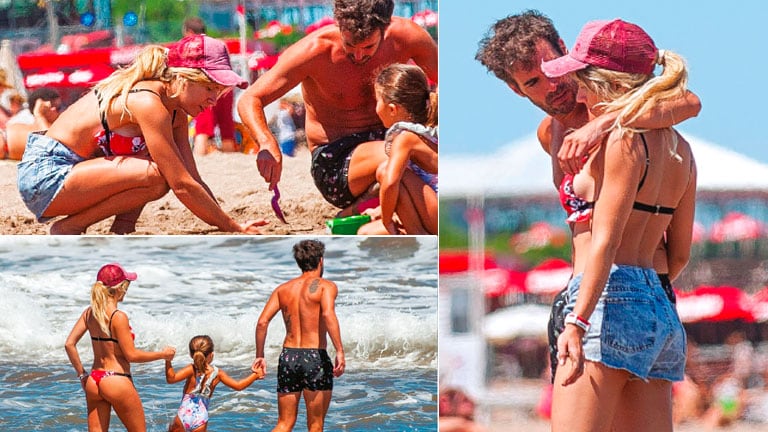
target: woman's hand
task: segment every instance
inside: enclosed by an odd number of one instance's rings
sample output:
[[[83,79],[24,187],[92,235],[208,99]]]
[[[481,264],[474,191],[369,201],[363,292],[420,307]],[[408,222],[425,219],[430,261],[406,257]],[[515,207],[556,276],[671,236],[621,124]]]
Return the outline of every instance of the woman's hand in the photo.
[[[583,350],[582,339],[584,335],[584,331],[576,326],[568,324],[558,338],[557,345],[558,371],[565,367],[567,363],[571,368],[562,370],[567,374],[562,382],[563,387],[569,385],[575,382],[583,373],[585,360]]]
[[[261,219],[255,220],[250,220],[243,224],[240,224],[242,232],[248,234],[262,234],[258,228],[258,227],[267,225],[268,221]]]
[[[161,358],[162,358],[168,361],[171,361],[175,356],[176,349],[175,348],[170,346],[166,346],[161,352]]]

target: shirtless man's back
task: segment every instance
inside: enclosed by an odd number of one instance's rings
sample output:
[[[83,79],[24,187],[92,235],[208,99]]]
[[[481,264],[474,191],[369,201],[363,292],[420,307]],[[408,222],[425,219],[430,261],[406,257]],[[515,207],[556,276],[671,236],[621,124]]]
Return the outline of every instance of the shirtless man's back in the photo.
[[[333,377],[337,377],[344,373],[345,362],[338,321],[335,312],[335,300],[339,289],[334,283],[322,278],[324,244],[315,240],[304,240],[294,245],[294,256],[302,272],[300,276],[278,286],[272,293],[259,318],[256,328],[256,358],[251,369],[265,371],[264,347],[269,323],[279,310],[282,315],[286,332],[278,366],[278,382],[277,386],[279,417],[276,431],[292,430],[296,420],[299,402],[303,394],[307,408],[308,426],[309,431],[322,431],[325,416],[330,404],[333,386]],[[326,350],[329,335],[336,351],[335,364],[331,360]]]

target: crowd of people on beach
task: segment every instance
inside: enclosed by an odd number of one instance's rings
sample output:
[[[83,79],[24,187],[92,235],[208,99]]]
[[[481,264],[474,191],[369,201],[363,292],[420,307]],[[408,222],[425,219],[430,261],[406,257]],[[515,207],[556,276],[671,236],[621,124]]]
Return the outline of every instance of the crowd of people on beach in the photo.
[[[92,224],[113,217],[110,233],[131,234],[145,206],[172,191],[182,204],[198,218],[224,232],[258,234],[267,218],[238,222],[226,213],[198,171],[195,158],[209,153],[214,146],[212,138],[217,134],[221,151],[243,150],[256,155],[257,170],[277,198],[283,158],[296,152],[296,123],[301,123],[312,162],[310,167],[315,186],[326,201],[338,208],[338,218],[366,213],[372,221],[361,232],[383,234],[437,234],[437,44],[427,31],[409,19],[394,16],[393,0],[335,0],[333,10],[335,24],[317,29],[283,51],[275,65],[250,84],[232,70],[226,43],[206,35],[205,22],[193,16],[184,22],[184,38],[168,47],[150,44],[142,49],[131,64],[112,73],[64,109],[60,100],[31,105],[35,123],[18,136],[24,137],[21,153],[8,146],[7,155],[18,160],[18,188],[24,202],[39,223],[50,222],[50,234],[84,234]],[[382,81],[379,76],[391,66],[404,65],[408,79]],[[271,131],[265,108],[276,101],[282,101]],[[286,94],[300,85],[302,94],[301,107],[287,103]],[[236,143],[233,113],[239,117],[243,144]],[[235,103],[233,88],[244,89]],[[194,137],[190,137],[189,119],[194,121]],[[278,206],[272,205],[279,217],[283,216]]]
[[[90,304],[77,319],[64,345],[69,359],[85,394],[88,431],[108,431],[113,410],[128,431],[146,431],[146,420],[141,398],[131,375],[131,364],[164,360],[166,383],[184,382],[180,405],[169,426],[169,431],[206,431],[209,423],[209,407],[214,390],[221,383],[237,391],[242,390],[266,376],[268,361],[264,358],[268,324],[280,311],[285,327],[285,336],[277,367],[277,386],[278,412],[276,430],[292,430],[295,424],[301,400],[305,402],[307,413],[307,430],[322,431],[331,400],[334,380],[344,373],[346,364],[339,323],[335,311],[338,289],[335,283],[323,278],[325,245],[318,240],[302,240],[293,246],[293,256],[302,274],[276,287],[261,311],[255,329],[255,356],[249,375],[237,380],[214,364],[214,342],[209,335],[195,335],[189,342],[189,356],[193,362],[175,370],[172,364],[177,349],[169,346],[157,351],[145,351],[136,347],[136,337],[131,328],[127,314],[118,308],[138,274],[126,270],[118,263],[107,263],[99,269],[92,287]],[[89,372],[81,359],[77,345],[87,332],[90,336],[94,361]],[[326,349],[329,337],[336,352],[332,361]]]

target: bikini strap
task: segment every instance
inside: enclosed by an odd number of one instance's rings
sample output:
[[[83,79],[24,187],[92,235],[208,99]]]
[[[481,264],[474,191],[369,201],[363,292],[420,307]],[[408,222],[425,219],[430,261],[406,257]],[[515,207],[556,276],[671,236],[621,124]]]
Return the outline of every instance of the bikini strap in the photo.
[[[648,170],[650,163],[649,152],[646,140],[644,136],[641,132],[640,137],[641,137],[646,156],[645,161],[645,170],[641,179],[638,186],[637,190],[639,191],[642,187],[646,178],[648,171]]]
[[[119,310],[120,309],[115,309],[111,315],[110,314],[109,323],[109,327],[108,327],[110,331],[110,336],[112,336],[111,325],[113,317]]]
[[[155,91],[151,89],[145,88],[135,88],[128,91],[129,95],[131,93],[135,93],[143,91],[149,92],[154,94],[160,98],[161,96]]]
[[[106,115],[106,110],[99,109],[99,112],[101,125],[105,133],[106,149],[110,148],[111,143],[110,142],[110,137],[111,133],[107,122]],[[94,93],[97,98],[99,105],[100,105],[102,101],[102,97],[98,90],[94,88]]]

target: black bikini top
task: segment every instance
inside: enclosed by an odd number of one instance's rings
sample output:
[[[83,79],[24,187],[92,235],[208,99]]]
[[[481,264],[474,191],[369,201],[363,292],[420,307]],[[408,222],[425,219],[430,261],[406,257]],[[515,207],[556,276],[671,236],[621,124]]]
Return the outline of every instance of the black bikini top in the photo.
[[[660,206],[662,205],[649,205],[635,201],[633,204],[633,209],[650,213],[657,215],[662,214],[673,215],[675,208]],[[650,162],[648,148],[644,134],[640,134],[644,148],[646,156],[645,170],[638,186],[637,190],[639,191],[643,185],[647,175]]]
[[[110,337],[105,337],[91,336],[91,339],[94,341],[109,342],[118,343],[118,340],[114,338]],[[110,315],[109,324],[109,328],[111,331],[111,324],[114,314],[119,311],[117,309]]]

